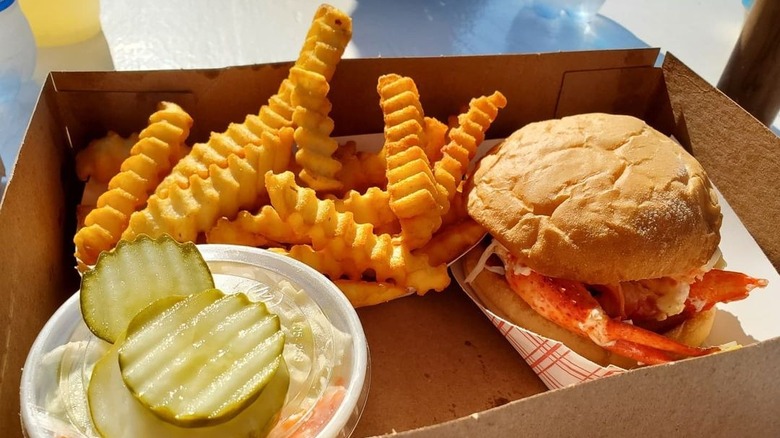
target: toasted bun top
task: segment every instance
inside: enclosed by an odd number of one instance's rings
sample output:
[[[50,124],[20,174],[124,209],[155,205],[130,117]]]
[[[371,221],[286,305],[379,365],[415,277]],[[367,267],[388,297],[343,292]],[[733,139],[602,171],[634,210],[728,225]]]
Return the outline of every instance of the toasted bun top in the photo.
[[[525,264],[541,274],[596,284],[690,274],[705,264],[715,251],[720,239],[719,230],[722,218],[715,191],[701,165],[679,145],[637,118],[604,114],[585,114],[530,124],[515,132],[481,160],[469,185],[467,206],[469,214]]]

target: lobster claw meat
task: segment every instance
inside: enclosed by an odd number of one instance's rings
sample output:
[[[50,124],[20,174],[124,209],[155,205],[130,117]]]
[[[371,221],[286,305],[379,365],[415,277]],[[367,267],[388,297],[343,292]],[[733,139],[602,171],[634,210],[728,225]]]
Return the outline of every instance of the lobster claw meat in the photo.
[[[630,288],[592,287],[577,281],[548,277],[527,269],[515,269],[511,256],[504,256],[506,278],[512,290],[540,315],[561,327],[588,338],[603,348],[643,364],[660,364],[683,358],[701,356],[720,351],[720,347],[692,347],[633,324],[628,318],[610,316],[592,294],[591,290],[630,290]],[[754,288],[766,286],[767,280],[753,278],[740,273],[712,269],[699,280],[691,284],[682,310],[683,316],[688,317],[711,308],[717,303],[744,299]],[[628,301],[620,297],[617,301]]]

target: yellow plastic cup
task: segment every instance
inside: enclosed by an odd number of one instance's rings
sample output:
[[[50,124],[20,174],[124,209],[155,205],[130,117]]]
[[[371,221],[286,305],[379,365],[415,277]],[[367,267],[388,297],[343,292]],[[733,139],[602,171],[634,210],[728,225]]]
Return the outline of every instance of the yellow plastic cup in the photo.
[[[72,44],[86,40],[96,35],[101,29],[99,17],[99,0],[19,0],[21,8],[29,23],[38,47],[48,47]]]

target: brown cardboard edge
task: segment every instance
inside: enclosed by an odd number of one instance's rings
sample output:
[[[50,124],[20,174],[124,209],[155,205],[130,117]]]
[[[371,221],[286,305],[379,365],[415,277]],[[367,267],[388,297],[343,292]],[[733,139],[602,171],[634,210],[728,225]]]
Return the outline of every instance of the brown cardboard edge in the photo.
[[[557,94],[560,88],[560,78],[539,76],[540,65],[572,71],[581,71],[609,68],[652,67],[657,59],[659,48],[643,48],[535,54],[491,55],[468,55],[444,57],[378,58],[342,59],[331,82],[332,117],[335,123],[334,136],[381,132],[383,125],[376,91],[377,79],[381,74],[394,73],[411,76],[418,86],[426,114],[444,120],[467,104],[471,98],[498,90],[505,94],[510,103],[521,99],[524,93],[540,93],[541,88]],[[188,95],[198,89],[198,97],[182,106],[196,119],[191,138],[202,142],[212,130],[222,130],[230,121],[243,121],[248,100],[263,103],[274,92],[292,64],[288,62],[210,69],[110,72],[52,72],[51,77],[59,94],[72,93],[76,100],[79,93],[109,92],[118,93],[136,93],[162,96],[169,94]],[[532,102],[526,107],[513,108],[497,119],[490,130],[494,136],[507,136],[519,126],[543,118],[552,118],[555,114],[556,101]],[[113,108],[105,108],[106,114],[91,114],[96,121],[108,119]],[[138,102],[139,112],[151,105],[154,99],[150,98]],[[457,79],[466,73],[481,80],[468,82]],[[224,106],[215,103],[233,100],[239,104]],[[197,120],[212,120],[208,126],[201,126]],[[242,87],[230,87],[231,82],[242,82]],[[441,74],[447,71],[459,71],[457,75]],[[214,86],[218,77],[221,85]],[[351,70],[351,74],[344,74],[344,70]]]
[[[495,437],[513,437],[531,434],[553,437],[588,436],[633,436],[640,435],[672,437],[695,430],[697,436],[777,436],[780,431],[780,417],[768,414],[777,406],[778,390],[766,386],[767,374],[776,375],[776,359],[780,353],[780,337],[735,351],[711,357],[691,359],[666,365],[634,370],[627,373],[537,395],[464,418],[407,432],[384,435],[407,438],[458,437],[488,436]]]
[[[780,197],[776,196],[780,184],[780,138],[760,122],[725,95],[696,74],[672,54],[666,54],[663,70],[674,117],[675,136],[702,163],[712,180],[732,207],[776,269],[780,269],[780,236],[777,232],[776,222],[780,215]]]
[[[6,293],[0,308],[0,327],[3,331],[0,346],[0,398],[3,402],[0,412],[0,421],[4,431],[21,430],[19,411],[19,393],[22,367],[32,342],[49,317],[67,297],[76,283],[77,274],[72,267],[63,266],[65,241],[60,231],[68,221],[76,221],[67,211],[67,205],[76,202],[66,194],[64,181],[68,180],[67,174],[74,172],[67,145],[67,133],[58,128],[58,116],[53,83],[49,77],[43,86],[3,199],[0,214],[0,275],[5,285],[22,285],[22,294]],[[39,291],[48,291],[52,293],[35,293]]]
[[[611,69],[575,71],[565,72],[555,113],[555,118],[578,114],[607,111],[611,113],[629,115],[646,120],[652,103],[657,99],[657,92],[659,85],[662,81],[662,72],[657,67],[651,66],[638,67],[637,66]],[[582,89],[589,90],[588,94],[582,93]]]

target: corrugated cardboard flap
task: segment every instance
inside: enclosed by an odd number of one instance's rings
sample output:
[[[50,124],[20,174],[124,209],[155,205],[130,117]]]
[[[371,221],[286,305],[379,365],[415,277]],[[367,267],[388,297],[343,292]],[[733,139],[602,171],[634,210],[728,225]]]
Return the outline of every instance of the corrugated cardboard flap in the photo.
[[[672,55],[668,53],[663,66],[664,76],[674,116],[674,135],[703,164],[711,178],[756,240],[776,269],[780,269],[780,235],[777,231],[777,220],[780,214],[780,138],[760,122],[738,106],[722,93],[698,76]]]

